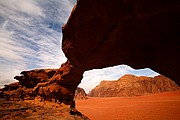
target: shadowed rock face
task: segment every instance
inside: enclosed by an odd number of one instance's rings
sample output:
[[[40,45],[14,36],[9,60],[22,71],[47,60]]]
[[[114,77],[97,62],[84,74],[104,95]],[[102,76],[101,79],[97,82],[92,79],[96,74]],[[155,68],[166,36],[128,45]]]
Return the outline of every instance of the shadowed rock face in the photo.
[[[88,95],[92,97],[112,97],[131,96],[136,96],[152,94],[156,93],[167,92],[171,91],[180,90],[180,87],[171,80],[166,77],[161,75],[153,77],[140,76],[136,76],[127,74],[128,75],[125,75],[119,79],[115,81],[103,81],[91,91],[90,92]]]
[[[180,0],[165,0],[167,1],[157,0],[111,0],[78,0],[77,4],[74,8],[68,21],[63,28],[63,36],[62,47],[63,51],[70,62],[74,66],[82,68],[85,70],[87,70],[106,67],[115,65],[126,64],[136,69],[148,67],[159,73],[168,77],[175,81],[180,86],[180,61],[179,42],[180,36],[179,32],[180,24],[179,25],[180,17],[179,18],[180,10]]]

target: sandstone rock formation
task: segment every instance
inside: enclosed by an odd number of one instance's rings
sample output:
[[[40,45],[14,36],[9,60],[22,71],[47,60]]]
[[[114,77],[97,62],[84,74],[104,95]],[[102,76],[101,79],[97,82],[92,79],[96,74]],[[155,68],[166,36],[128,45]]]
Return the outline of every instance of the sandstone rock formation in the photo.
[[[15,83],[11,83],[8,85],[4,85],[4,88],[2,88],[2,91],[15,90],[17,90],[19,87],[19,82],[13,82]]]
[[[136,96],[152,94],[157,93],[166,92],[171,91],[180,90],[180,87],[171,80],[168,78],[161,75],[153,77],[137,76],[126,74],[128,75],[125,75],[119,79],[115,81],[103,81],[91,91],[90,92],[88,95],[92,97],[111,97],[130,96]]]
[[[74,99],[77,100],[84,100],[88,99],[87,95],[84,90],[83,88],[77,87],[76,92],[75,90],[75,95]]]
[[[60,77],[59,72],[61,71],[58,69],[34,69],[36,70],[25,71],[21,72],[21,76],[15,76],[14,78],[18,80],[20,82],[15,82],[8,85],[4,85],[5,87],[1,89],[1,94],[4,94],[5,99],[10,100],[21,100],[21,98],[32,99],[34,99],[34,97],[39,96],[43,99],[41,100],[47,100],[51,101],[54,99],[60,100],[66,102],[68,102],[70,98],[68,97],[72,97],[72,101],[74,96],[74,95],[70,96],[71,94],[69,90],[64,87],[60,86],[62,85],[57,84],[58,80],[57,78]],[[75,99],[87,99],[87,97],[83,89],[81,88],[77,88],[76,93],[75,91]],[[55,76],[59,75],[58,77]],[[55,77],[53,78],[54,75]],[[58,75],[57,73],[58,71]]]
[[[180,10],[180,0],[168,0],[164,1],[160,0],[112,0],[78,0],[77,3],[72,12],[67,23],[63,27],[63,36],[62,47],[63,51],[70,62],[72,66],[86,70],[111,66],[115,65],[126,64],[136,69],[148,67],[159,73],[168,77],[175,81],[180,86],[180,57],[179,42],[180,36],[179,32],[180,24],[179,25],[180,17],[179,18]],[[74,75],[73,73],[70,74]]]
[[[39,87],[46,87],[46,93],[50,91],[54,97],[58,97],[60,92],[64,96],[68,95],[71,99],[75,96],[75,91],[83,76],[84,71],[97,68],[101,68],[115,65],[126,64],[134,68],[143,68],[148,67],[163,75],[167,76],[175,81],[180,86],[180,63],[179,42],[180,36],[179,32],[180,24],[179,25],[180,17],[178,16],[180,13],[180,0],[168,0],[164,1],[160,0],[109,0],[78,0],[77,4],[74,8],[68,21],[62,28],[63,35],[62,46],[63,51],[68,59],[56,72],[52,72],[41,71],[40,73],[22,72],[23,76],[15,77],[22,85],[28,88],[32,88],[36,85],[35,90],[39,90]],[[34,80],[34,76],[43,76],[43,79]],[[46,82],[43,84],[37,84],[41,82]]]

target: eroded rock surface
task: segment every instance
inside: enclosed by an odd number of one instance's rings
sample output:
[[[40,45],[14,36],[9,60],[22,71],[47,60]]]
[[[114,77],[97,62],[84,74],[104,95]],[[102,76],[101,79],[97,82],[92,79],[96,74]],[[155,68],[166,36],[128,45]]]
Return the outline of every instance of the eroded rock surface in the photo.
[[[180,10],[180,0],[168,0],[164,1],[160,0],[112,0],[78,0],[77,4],[74,8],[68,21],[63,28],[63,38],[62,45],[63,51],[72,65],[77,67],[84,68],[84,70],[88,70],[97,68],[101,68],[115,65],[126,64],[136,69],[148,67],[159,73],[168,77],[175,81],[180,86],[180,57],[179,42],[180,36],[179,32],[180,24],[179,25],[180,17],[179,18]]]
[[[23,71],[19,74],[21,74],[21,76],[15,76],[14,79],[18,80],[20,85],[27,87],[27,88],[31,88],[35,87],[38,83],[46,82],[55,74],[58,69],[37,69],[28,71]]]
[[[128,75],[125,75],[119,79],[115,81],[103,81],[91,91],[90,92],[88,95],[92,97],[112,97],[131,96],[136,96],[152,94],[157,93],[167,92],[171,91],[180,90],[180,87],[171,80],[168,78],[161,75],[153,77],[140,76],[136,76],[127,74]]]
[[[8,100],[20,100],[25,98],[26,99],[33,99],[37,96],[41,96],[42,100],[54,101],[53,100],[53,99],[61,101],[68,102],[74,99],[87,99],[86,95],[83,89],[81,88],[76,88],[79,83],[78,83],[81,79],[81,75],[80,78],[77,77],[79,72],[75,71],[76,75],[71,75],[71,69],[74,73],[73,67],[66,64],[63,64],[60,69],[38,69],[27,71],[25,71],[21,72],[21,76],[15,76],[14,78],[20,82],[15,82],[8,85],[4,85],[5,87],[1,89],[1,94],[5,94],[3,95],[5,96],[1,95],[1,96]],[[72,82],[64,80],[65,79],[66,79],[75,80]],[[72,78],[70,78],[67,74],[69,72]],[[76,97],[74,98],[74,94],[75,94]]]

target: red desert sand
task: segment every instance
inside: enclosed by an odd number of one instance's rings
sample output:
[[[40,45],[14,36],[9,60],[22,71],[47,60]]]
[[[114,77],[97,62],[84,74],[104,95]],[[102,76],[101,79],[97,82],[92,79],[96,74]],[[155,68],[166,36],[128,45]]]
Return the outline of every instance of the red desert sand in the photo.
[[[143,96],[131,97],[113,97],[103,98],[91,97],[87,100],[76,101],[77,105],[77,109],[92,120],[180,120],[180,91],[176,91],[174,92],[169,92],[157,94]]]

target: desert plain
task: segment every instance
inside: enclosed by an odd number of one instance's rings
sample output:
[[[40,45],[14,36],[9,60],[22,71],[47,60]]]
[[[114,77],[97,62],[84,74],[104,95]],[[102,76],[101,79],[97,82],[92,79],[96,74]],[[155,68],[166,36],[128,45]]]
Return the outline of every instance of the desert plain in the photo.
[[[92,120],[180,120],[180,91],[175,91],[173,92],[168,92],[156,94],[142,96],[128,97],[104,97],[106,98],[100,97],[89,97],[89,99],[85,100],[80,100],[76,101],[77,105],[77,109],[85,115]]]

